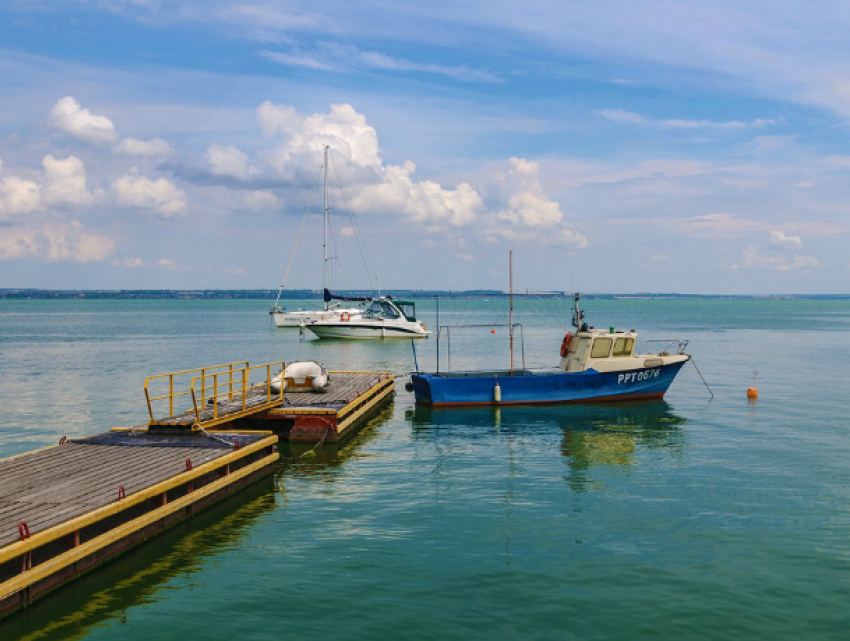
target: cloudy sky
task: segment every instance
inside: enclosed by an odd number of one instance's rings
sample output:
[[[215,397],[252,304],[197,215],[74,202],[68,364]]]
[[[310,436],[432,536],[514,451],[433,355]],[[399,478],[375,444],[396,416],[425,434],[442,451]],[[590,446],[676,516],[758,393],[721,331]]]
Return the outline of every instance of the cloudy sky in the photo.
[[[286,286],[316,288],[321,284],[321,189],[317,189],[324,145],[331,146],[334,284],[341,288],[422,288],[506,288],[508,249],[514,251],[518,287],[606,292],[671,291],[702,293],[847,293],[850,280],[850,46],[850,4],[836,0],[808,4],[788,1],[668,0],[430,2],[210,0],[5,0],[0,15],[0,287],[85,288],[276,288],[304,223]]]

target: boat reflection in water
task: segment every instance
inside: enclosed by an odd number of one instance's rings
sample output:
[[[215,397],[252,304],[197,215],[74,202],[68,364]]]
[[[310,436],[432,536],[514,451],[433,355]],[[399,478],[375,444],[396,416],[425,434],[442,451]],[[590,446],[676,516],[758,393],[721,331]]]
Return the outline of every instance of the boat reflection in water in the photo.
[[[603,466],[632,466],[640,451],[663,450],[671,456],[682,456],[685,445],[685,432],[679,428],[686,423],[686,419],[675,414],[666,401],[642,402],[563,406],[531,407],[516,406],[479,408],[437,409],[420,405],[406,412],[406,417],[413,427],[414,437],[425,438],[435,430],[451,430],[452,438],[494,438],[494,431],[502,437],[545,435],[557,430],[562,432],[560,450],[570,469],[568,481],[576,492],[594,488],[593,482],[584,474],[592,468]]]

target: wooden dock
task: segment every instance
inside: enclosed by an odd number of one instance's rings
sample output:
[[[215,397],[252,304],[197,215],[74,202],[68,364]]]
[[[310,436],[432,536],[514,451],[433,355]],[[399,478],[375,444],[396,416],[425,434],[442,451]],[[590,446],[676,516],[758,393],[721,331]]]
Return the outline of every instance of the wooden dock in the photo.
[[[256,414],[251,418],[251,424],[273,430],[288,441],[335,442],[350,437],[365,420],[393,396],[395,389],[395,380],[390,372],[370,372],[330,371],[331,385],[326,392],[287,392],[281,405]]]
[[[321,443],[341,441],[355,432],[370,416],[393,397],[395,378],[388,372],[330,372],[331,384],[325,392],[273,390],[270,380],[285,364],[277,362],[254,366],[243,361],[153,376],[145,380],[144,391],[149,413],[148,423],[130,428],[113,428],[110,432],[76,440],[0,460],[0,617],[24,607],[40,596],[90,570],[268,473],[279,458],[276,432],[293,441]]]
[[[271,433],[162,436],[149,434],[111,433],[61,444],[0,461],[0,617],[30,603],[34,599],[102,563],[268,473],[279,456],[275,446],[278,438]]]

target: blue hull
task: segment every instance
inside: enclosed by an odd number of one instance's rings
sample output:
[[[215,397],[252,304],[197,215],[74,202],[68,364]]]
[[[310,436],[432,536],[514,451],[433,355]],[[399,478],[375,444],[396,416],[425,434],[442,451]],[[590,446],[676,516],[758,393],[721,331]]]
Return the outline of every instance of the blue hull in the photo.
[[[514,372],[512,377],[509,372],[461,372],[446,374],[423,373],[411,375],[416,403],[440,407],[485,405],[514,405],[544,403],[570,403],[594,401],[613,401],[663,397],[678,372],[686,361],[666,365],[619,372],[599,372],[593,369],[580,372],[568,373],[556,370],[540,371],[527,370]],[[497,403],[494,397],[495,385],[497,381],[501,391],[501,401]]]

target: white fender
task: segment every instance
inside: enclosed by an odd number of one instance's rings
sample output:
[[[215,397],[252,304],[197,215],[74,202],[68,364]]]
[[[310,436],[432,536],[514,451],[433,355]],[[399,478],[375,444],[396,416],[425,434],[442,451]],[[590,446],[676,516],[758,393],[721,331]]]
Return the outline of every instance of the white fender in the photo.
[[[271,379],[271,386],[274,391],[280,392],[282,382],[284,391],[289,387],[291,391],[325,391],[330,383],[330,378],[326,370],[318,363],[314,361],[302,361],[288,364],[283,372]]]

